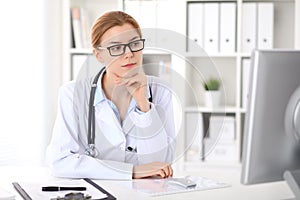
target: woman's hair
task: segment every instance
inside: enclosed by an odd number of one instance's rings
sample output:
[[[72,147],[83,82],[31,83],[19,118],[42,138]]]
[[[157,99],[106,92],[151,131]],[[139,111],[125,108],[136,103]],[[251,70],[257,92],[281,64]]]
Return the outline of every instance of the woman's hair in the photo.
[[[101,38],[106,31],[115,26],[121,26],[125,24],[126,23],[131,24],[137,31],[141,38],[141,32],[140,27],[136,20],[133,17],[126,13],[121,11],[110,11],[105,13],[96,20],[93,25],[91,31],[91,42],[93,47],[95,48],[100,44],[101,40]]]

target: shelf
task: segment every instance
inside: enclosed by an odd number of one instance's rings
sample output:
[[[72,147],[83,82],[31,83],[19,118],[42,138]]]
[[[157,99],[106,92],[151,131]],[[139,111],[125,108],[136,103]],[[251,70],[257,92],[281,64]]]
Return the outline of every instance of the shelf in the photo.
[[[233,58],[237,57],[238,54],[236,53],[222,53],[208,54],[205,52],[198,53],[192,52],[186,52],[185,57],[210,57],[225,58]]]
[[[213,113],[235,113],[239,111],[240,109],[236,107],[232,106],[218,107],[213,107],[211,108],[202,106],[196,107],[198,106],[188,106],[185,108],[185,112],[196,112]]]
[[[172,53],[160,50],[153,49],[147,48],[149,49],[144,49],[143,52],[144,55],[157,55],[155,54],[160,55],[169,55]]]
[[[242,113],[246,113],[246,108],[241,108],[240,111]]]
[[[239,57],[240,56],[241,57],[250,58],[251,57],[251,53],[240,53]]]

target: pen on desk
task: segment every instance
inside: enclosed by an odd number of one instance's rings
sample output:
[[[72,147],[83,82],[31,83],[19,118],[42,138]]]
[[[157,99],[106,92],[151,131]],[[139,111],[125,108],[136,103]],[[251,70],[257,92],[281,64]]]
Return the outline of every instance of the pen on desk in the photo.
[[[63,191],[68,190],[81,191],[85,191],[86,189],[86,187],[67,187],[51,186],[45,186],[47,187],[42,187],[42,191],[49,191],[47,192],[51,191],[49,192],[54,191]]]

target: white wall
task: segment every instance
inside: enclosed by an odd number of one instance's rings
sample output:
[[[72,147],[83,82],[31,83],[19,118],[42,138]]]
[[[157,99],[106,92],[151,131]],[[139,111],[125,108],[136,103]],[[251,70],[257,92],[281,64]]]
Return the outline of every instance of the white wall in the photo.
[[[50,128],[53,123],[57,89],[60,79],[59,74],[60,60],[59,19],[55,12],[55,8],[59,12],[57,0],[46,1],[46,0],[12,0],[1,2],[0,11],[0,22],[1,26],[0,41],[0,58],[1,63],[0,72],[0,89],[1,93],[0,100],[0,165],[9,164],[30,164],[34,163],[38,164],[42,162],[45,146],[48,140]]]
[[[44,25],[45,35],[44,47],[45,55],[44,64],[45,68],[44,75],[44,81],[45,91],[47,91],[44,95],[45,108],[44,129],[44,137],[42,142],[43,150],[48,144],[50,140],[52,131],[53,124],[56,117],[57,103],[57,96],[59,87],[62,82],[62,32],[61,1],[63,0],[45,0],[44,11],[45,9],[44,15],[45,21]],[[41,154],[44,155],[44,152]]]

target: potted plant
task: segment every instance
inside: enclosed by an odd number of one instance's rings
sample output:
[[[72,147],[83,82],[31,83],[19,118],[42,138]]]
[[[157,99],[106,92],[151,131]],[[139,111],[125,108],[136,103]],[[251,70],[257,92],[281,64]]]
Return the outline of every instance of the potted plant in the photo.
[[[221,82],[219,79],[212,77],[203,83],[203,86],[205,90],[205,103],[207,107],[219,106],[220,104],[220,88]]]

